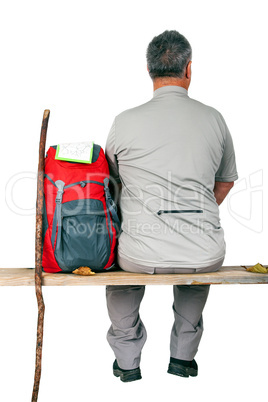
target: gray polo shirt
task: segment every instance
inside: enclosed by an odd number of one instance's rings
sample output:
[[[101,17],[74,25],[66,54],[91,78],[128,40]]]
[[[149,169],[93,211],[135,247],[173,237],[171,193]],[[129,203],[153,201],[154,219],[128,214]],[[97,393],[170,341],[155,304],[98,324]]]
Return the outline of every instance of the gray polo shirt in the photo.
[[[219,211],[213,191],[215,181],[232,182],[238,178],[232,139],[227,126],[221,114],[215,109],[190,98],[186,89],[176,86],[165,86],[155,91],[152,99],[145,104],[123,112],[115,118],[107,140],[105,151],[109,166],[111,179],[123,184],[119,201],[122,217],[122,232],[118,241],[118,253],[124,259],[149,267],[160,267],[201,268],[215,263],[225,256],[226,248],[223,229],[220,222]]]

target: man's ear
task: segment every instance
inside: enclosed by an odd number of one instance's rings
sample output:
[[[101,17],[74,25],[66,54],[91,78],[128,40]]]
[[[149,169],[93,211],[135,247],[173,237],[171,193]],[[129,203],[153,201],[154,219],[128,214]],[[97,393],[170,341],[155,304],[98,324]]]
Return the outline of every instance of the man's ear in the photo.
[[[191,67],[192,61],[189,61],[186,68],[186,78],[190,79],[191,77]]]
[[[147,64],[147,70],[149,73],[149,69]]]

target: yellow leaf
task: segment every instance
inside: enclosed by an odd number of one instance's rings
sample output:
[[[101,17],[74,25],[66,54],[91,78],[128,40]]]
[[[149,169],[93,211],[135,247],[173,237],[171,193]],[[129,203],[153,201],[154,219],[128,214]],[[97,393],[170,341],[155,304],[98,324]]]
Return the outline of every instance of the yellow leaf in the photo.
[[[247,271],[258,273],[268,273],[268,269],[263,266],[262,264],[258,263],[257,264],[251,267],[247,268]]]
[[[96,273],[92,271],[91,270],[90,268],[85,266],[83,268],[82,266],[73,271],[74,274],[87,276],[92,275],[93,275]]]

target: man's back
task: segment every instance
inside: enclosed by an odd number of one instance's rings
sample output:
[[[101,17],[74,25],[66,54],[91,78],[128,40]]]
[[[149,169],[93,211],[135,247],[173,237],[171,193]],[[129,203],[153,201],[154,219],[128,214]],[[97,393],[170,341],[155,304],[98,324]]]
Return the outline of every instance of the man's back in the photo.
[[[122,232],[119,238],[118,254],[125,259],[149,267],[174,267],[199,268],[213,264],[220,260],[225,254],[224,234],[220,224],[219,211],[213,191],[215,181],[232,181],[238,179],[232,141],[229,131],[220,113],[216,110],[190,98],[186,89],[178,86],[165,86],[155,91],[153,99],[143,105],[126,111],[117,116],[107,141],[106,152],[114,177],[122,182],[120,205],[122,217]],[[119,169],[119,176],[117,175],[113,155],[116,155]]]

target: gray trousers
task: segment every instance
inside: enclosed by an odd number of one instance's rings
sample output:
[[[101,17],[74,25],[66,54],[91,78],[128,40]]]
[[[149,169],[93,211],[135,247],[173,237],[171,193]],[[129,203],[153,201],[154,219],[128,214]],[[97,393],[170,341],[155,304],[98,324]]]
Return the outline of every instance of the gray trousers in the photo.
[[[147,336],[145,327],[140,317],[139,312],[140,304],[143,298],[145,290],[145,286],[131,286],[133,285],[119,286],[111,285],[106,287],[106,297],[109,317],[112,322],[107,334],[107,339],[114,353],[120,368],[125,369],[132,369],[137,368],[140,364],[141,352],[146,340]],[[197,352],[203,331],[203,322],[202,313],[209,293],[210,285],[173,285],[174,300],[173,304],[174,322],[171,332],[170,343],[170,356],[174,358],[192,361]],[[220,262],[201,270],[205,272],[212,272],[218,270],[223,262],[223,258]],[[128,271],[131,264],[120,259],[118,264],[124,269],[123,265],[128,266]],[[132,267],[133,272],[141,272],[142,267]],[[177,273],[179,268],[175,268]],[[170,271],[165,270],[166,274]],[[174,267],[171,272],[174,273]]]

